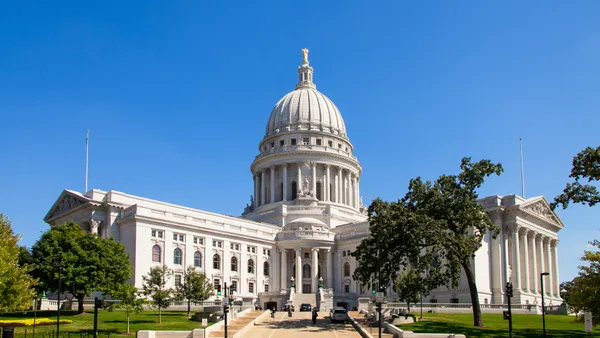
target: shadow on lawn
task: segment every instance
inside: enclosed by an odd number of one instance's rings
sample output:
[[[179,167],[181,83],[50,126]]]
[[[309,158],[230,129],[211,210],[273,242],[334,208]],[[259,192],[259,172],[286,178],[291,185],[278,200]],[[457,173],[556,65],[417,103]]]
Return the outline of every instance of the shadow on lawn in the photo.
[[[509,337],[508,329],[499,330],[499,329],[469,327],[463,325],[451,323],[435,322],[422,322],[422,324],[417,327],[405,326],[399,326],[404,330],[414,331],[416,333],[438,333],[463,334],[469,337]],[[547,328],[546,333],[548,337],[587,337],[586,332],[575,330],[548,330]],[[513,329],[513,336],[527,338],[537,338],[541,337],[543,333],[541,329]]]
[[[156,323],[156,321],[154,320],[130,320],[129,324],[139,324]],[[106,320],[108,321],[104,321],[104,323],[113,323],[126,324],[127,322],[127,320]]]

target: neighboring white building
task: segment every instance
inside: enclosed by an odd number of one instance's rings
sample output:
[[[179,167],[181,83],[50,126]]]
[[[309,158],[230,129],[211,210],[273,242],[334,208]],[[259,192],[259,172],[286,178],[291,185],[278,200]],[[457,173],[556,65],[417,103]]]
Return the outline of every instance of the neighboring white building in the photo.
[[[139,288],[142,284],[142,278],[152,266],[166,265],[174,270],[173,286],[180,281],[187,266],[193,265],[202,270],[218,285],[225,282],[235,290],[235,295],[265,305],[276,305],[280,307],[291,299],[296,305],[303,302],[316,303],[320,276],[324,280],[322,293],[325,307],[335,304],[356,306],[358,296],[372,296],[368,286],[363,287],[351,278],[357,262],[349,255],[369,233],[366,211],[360,196],[360,179],[362,168],[353,153],[354,148],[348,137],[342,116],[331,100],[317,90],[313,80],[313,69],[308,63],[307,50],[303,50],[304,59],[298,70],[299,81],[295,89],[277,102],[268,120],[265,135],[259,145],[259,153],[251,165],[254,183],[254,198],[241,217],[233,217],[180,206],[114,191],[91,190],[83,194],[69,190],[64,190],[43,220],[52,226],[75,220],[87,231],[124,243],[134,269],[132,281]],[[558,231],[564,227],[543,197],[525,199],[512,195],[483,198],[481,202],[493,221],[502,227],[502,233],[494,240],[487,236],[473,261],[481,303],[499,303],[504,301],[504,284],[510,278],[514,285],[515,295],[514,303],[536,303],[540,295],[539,274],[548,270],[551,276],[544,281],[548,300],[560,303],[557,253]],[[441,302],[471,302],[465,278],[457,290],[442,288],[434,291],[429,299]],[[290,295],[292,277],[296,286],[294,294]]]

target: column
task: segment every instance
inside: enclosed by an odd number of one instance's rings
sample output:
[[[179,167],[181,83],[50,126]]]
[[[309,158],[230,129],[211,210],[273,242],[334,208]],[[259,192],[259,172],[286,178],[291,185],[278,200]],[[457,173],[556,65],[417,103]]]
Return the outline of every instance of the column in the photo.
[[[271,180],[270,195],[271,193],[270,203],[274,203],[276,201],[275,196],[275,166],[271,166],[270,171],[270,182]]]
[[[296,248],[296,293],[302,293],[303,280],[302,275],[302,249],[300,248]]]
[[[285,248],[281,248],[281,260],[280,264],[281,268],[280,281],[280,290],[286,290],[287,288],[288,283],[287,278],[287,253]]]
[[[559,272],[558,253],[557,249],[558,243],[559,241],[556,239],[552,241],[553,261],[553,278],[555,282],[554,287],[555,285],[555,291],[554,293],[556,297],[560,297],[560,289]]]
[[[531,280],[532,284],[532,293],[539,293],[538,278],[537,257],[537,244],[536,246],[537,237],[536,233],[532,231],[531,234],[531,240],[532,248],[531,246],[532,260],[532,276]]]
[[[280,290],[280,267],[281,265],[279,261],[279,251],[276,247],[272,247],[272,258],[270,264],[272,268],[270,272],[270,278],[271,282],[270,287],[270,292],[275,292]]]
[[[258,203],[258,194],[259,196],[258,189],[258,178],[256,174],[253,174],[254,186],[253,204],[253,208],[257,208],[259,206]]]
[[[539,254],[539,258],[540,262],[538,268],[539,272],[538,270],[537,278],[539,279],[542,272],[547,272],[545,271],[545,267],[544,260],[545,262],[544,255],[544,247],[543,242],[544,238],[540,233],[537,237],[539,238],[538,242]],[[548,286],[546,280],[545,281],[545,290],[543,291],[546,291]],[[537,291],[541,291],[541,286],[540,284],[540,289]]]
[[[544,240],[543,248],[545,249],[544,258],[545,256],[546,267],[546,271],[550,273],[550,275],[547,280],[548,282],[548,286],[545,290],[547,294],[548,295],[552,295],[553,286],[554,282],[553,281],[554,277],[552,273],[552,264],[550,246],[550,238],[546,237]]]
[[[529,259],[528,240],[528,236],[529,230],[525,228],[521,228],[523,229],[522,233],[523,247],[524,265],[523,272],[524,277],[522,278],[523,282],[524,289],[528,292],[530,292],[531,288],[530,287],[530,276]]]
[[[514,278],[512,278],[514,285],[514,289],[520,292],[522,287],[521,282],[520,254],[519,250],[520,246],[519,239],[519,229],[516,225],[513,229],[513,242],[513,272]]]
[[[335,202],[337,203],[341,203],[340,199],[341,197],[341,188],[340,190],[341,174],[342,170],[339,166],[337,169],[337,173],[335,177]]]
[[[503,292],[502,277],[503,266],[502,261],[502,256],[501,235],[499,235],[495,238],[491,237],[491,233],[488,233],[490,244],[490,260],[491,278],[492,300],[492,304],[503,304],[502,293]],[[501,211],[495,211],[490,214],[491,221],[498,226],[501,226]]]
[[[325,165],[326,173],[325,192],[325,201],[331,201],[331,200],[330,193],[331,195],[330,186],[331,182],[330,177],[330,165],[328,164]]]
[[[311,164],[312,174],[312,187],[313,197],[315,197],[316,199],[317,194],[317,190],[316,185],[317,181],[316,176],[316,162],[312,162]]]
[[[319,249],[317,248],[313,248],[311,253],[312,257],[312,271],[311,275],[312,283],[311,289],[312,293],[316,293],[318,288],[318,276],[317,278],[318,272],[318,257]]]
[[[296,189],[298,194],[300,194],[300,192],[302,189],[303,184],[302,183],[302,175],[301,170],[302,164],[303,163],[299,162],[297,164],[297,183],[296,185],[297,189]],[[293,196],[292,199],[294,199],[298,196]]]
[[[266,175],[265,170],[262,170],[261,173],[261,205],[265,204],[265,193],[266,188],[265,183],[265,177]]]
[[[356,208],[356,193],[355,195],[356,180],[355,175],[352,175],[351,178],[351,192],[350,190],[351,196],[350,200],[351,202],[351,206],[355,208]]]
[[[360,191],[359,186],[360,188],[360,178],[357,174],[356,187],[356,195],[358,208],[362,207],[362,205],[360,205],[360,199],[361,199],[360,195]]]
[[[349,206],[351,204],[350,199],[350,171],[347,171],[347,173],[345,179],[345,187],[346,185],[345,192],[345,204]]]
[[[331,254],[332,256],[332,250],[330,249],[326,249],[326,258],[327,278],[327,282],[326,284],[327,288],[333,288],[333,273],[332,268],[333,270],[332,263],[332,259]]]
[[[283,192],[282,201],[287,201],[287,190],[288,186],[287,169],[287,163],[284,163],[283,166]]]

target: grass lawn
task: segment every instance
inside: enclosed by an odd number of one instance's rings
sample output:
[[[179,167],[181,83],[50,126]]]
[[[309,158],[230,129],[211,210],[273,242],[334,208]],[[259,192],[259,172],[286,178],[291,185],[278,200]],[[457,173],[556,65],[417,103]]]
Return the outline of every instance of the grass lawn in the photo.
[[[158,311],[145,311],[138,315],[132,315],[130,319],[130,332],[133,337],[138,330],[191,330],[195,328],[201,328],[201,322],[192,321],[186,319],[186,312],[178,311],[162,311],[162,323],[158,325]],[[98,328],[101,337],[106,337],[110,331],[110,337],[126,337],[127,322],[125,312],[121,311],[110,312],[105,310],[98,311]],[[92,332],[93,328],[93,312],[87,312],[79,315],[65,316],[61,315],[61,319],[73,320],[73,324],[65,324],[60,326],[61,337],[64,332],[66,338],[69,331],[72,337],[78,337],[82,333]],[[56,330],[56,325],[49,326],[39,326],[35,329],[37,337],[43,337],[44,332],[48,338],[51,332]],[[25,329],[27,329],[27,337],[32,337],[33,327],[15,327],[15,337],[25,337]],[[37,316],[56,320],[56,316],[52,317],[44,315],[42,311]],[[4,317],[0,316],[0,319],[26,319],[24,318]]]
[[[509,337],[508,332],[508,321],[503,319],[502,314],[483,314],[484,328],[477,328],[473,327],[473,319],[472,314],[458,314],[424,313],[424,319],[418,323],[401,325],[399,327],[404,330],[414,331],[416,333],[445,333],[464,334],[468,337]],[[583,331],[585,325],[581,322],[575,322],[575,317],[563,315],[546,315],[546,333],[548,337],[600,337],[600,333],[594,330],[590,336]],[[542,315],[517,314],[513,314],[513,337],[541,337],[543,332],[542,329]],[[419,314],[415,315],[418,319]]]

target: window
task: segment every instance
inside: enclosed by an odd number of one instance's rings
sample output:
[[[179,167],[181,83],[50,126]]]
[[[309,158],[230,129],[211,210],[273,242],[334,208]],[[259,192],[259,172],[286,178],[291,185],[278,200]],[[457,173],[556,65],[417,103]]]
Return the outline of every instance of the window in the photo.
[[[263,275],[265,276],[269,276],[269,273],[270,267],[268,262],[264,262],[263,267]]]
[[[200,245],[204,245],[204,243],[203,238],[194,236],[193,241],[194,244]]]
[[[237,281],[232,281],[231,284],[230,291],[231,293],[236,292],[237,292]]]
[[[247,251],[252,253],[256,253],[256,247],[254,246],[248,246],[247,249]]]
[[[201,252],[197,251],[194,254],[194,266],[197,267],[201,267],[202,265],[202,256]]]
[[[184,242],[185,240],[185,236],[183,234],[173,233],[173,240],[175,241]]]
[[[213,285],[215,290],[218,292],[221,292],[221,288],[220,281],[219,279],[214,279]]]
[[[254,293],[254,284],[253,282],[249,282],[248,285],[248,292],[250,293]]]
[[[182,250],[178,248],[177,248],[175,249],[174,250],[174,264],[178,265],[182,265]]]
[[[349,277],[350,275],[350,265],[347,261],[346,263],[344,263],[343,273],[344,277]]]
[[[155,262],[161,262],[161,256],[162,251],[160,246],[158,245],[154,245],[152,249],[152,261]]]
[[[303,138],[303,144],[305,145],[309,145],[310,141],[309,143],[310,139],[308,138]]]
[[[164,238],[164,232],[161,230],[153,230],[155,229],[151,230],[151,236],[155,238]]]
[[[218,240],[213,240],[213,247],[215,247],[222,248],[223,242]]]
[[[351,285],[348,284],[344,285],[344,291],[345,293],[349,293],[350,291],[350,286]]]
[[[345,249],[342,253],[342,256],[345,257],[346,257],[346,253]]]
[[[272,142],[270,144],[271,148],[274,148],[274,144],[276,143]]]
[[[270,255],[270,250],[268,249],[264,249],[263,247],[263,255],[271,256]]]
[[[316,139],[316,145],[321,146],[322,144],[322,140],[320,139]]]
[[[338,148],[341,149],[342,148],[342,144],[340,143],[338,143]]]
[[[280,140],[280,146],[282,146],[282,148],[285,144],[285,140]]]
[[[345,147],[345,151],[348,152],[348,147]]]
[[[231,250],[240,251],[240,244],[236,243],[232,243],[231,242],[230,247]]]
[[[236,257],[232,257],[231,260],[231,271],[233,271],[237,272],[238,270],[238,261]]]
[[[328,142],[328,146],[331,147],[333,147],[333,141],[329,140]]]
[[[265,284],[264,287],[264,292],[269,292],[269,284]]]
[[[179,274],[175,274],[174,279],[175,286],[178,287],[182,285],[182,276]]]
[[[291,185],[292,200],[293,198],[294,200],[297,196],[297,184],[294,180]]]
[[[248,273],[254,273],[254,261],[251,259],[249,259],[248,262]]]
[[[305,264],[303,267],[303,274],[302,272],[303,278],[311,278],[310,264]]]
[[[296,145],[297,144],[297,140],[294,138],[292,138],[291,141],[291,145]]]
[[[321,182],[317,182],[316,185],[316,197],[318,200],[322,200],[322,184]]]
[[[213,269],[220,269],[220,256],[217,254],[216,253],[213,257]]]
[[[310,254],[307,252],[304,253],[304,258],[306,259],[310,258]]]

